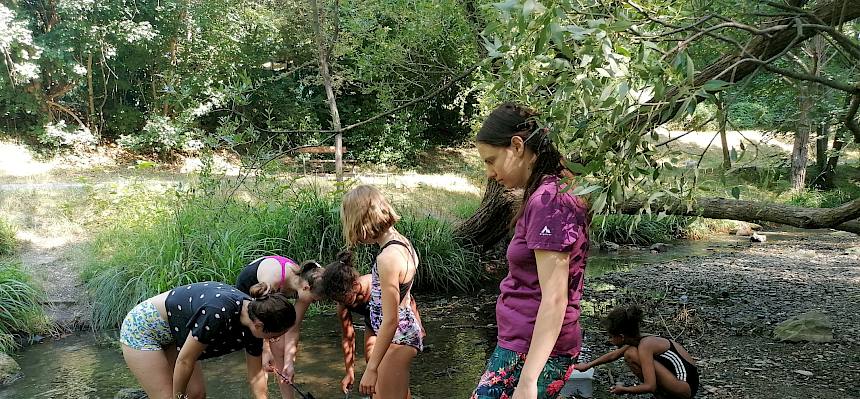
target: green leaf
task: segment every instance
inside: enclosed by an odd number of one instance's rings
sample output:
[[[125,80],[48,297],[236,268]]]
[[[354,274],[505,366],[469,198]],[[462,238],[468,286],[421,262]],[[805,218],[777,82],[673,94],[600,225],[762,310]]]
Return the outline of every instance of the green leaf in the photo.
[[[686,54],[686,69],[687,77],[690,82],[692,82],[695,76],[695,72],[694,63],[692,59],[689,55],[690,54]]]
[[[506,11],[507,12],[511,11],[514,7],[518,5],[518,1],[516,0],[506,0],[506,1],[492,4],[494,7],[502,11]]]
[[[578,175],[582,175],[590,173],[587,169],[586,167],[579,163],[569,162],[571,161],[565,161],[565,167],[573,173]]]
[[[542,53],[547,42],[551,34],[551,24],[545,24],[543,28],[539,34],[534,50],[534,54],[540,54]]]
[[[539,14],[544,12],[546,8],[539,2],[535,0],[527,0],[523,6],[522,12],[524,17],[529,17],[533,13],[537,13]]]
[[[580,41],[585,40],[586,36],[592,34],[596,29],[583,28],[573,24],[565,27],[565,30],[569,32],[573,40]]]
[[[614,181],[611,185],[611,190],[615,203],[619,203],[623,202],[624,194],[624,192],[621,186],[618,181]]]
[[[570,194],[577,196],[581,196],[589,194],[593,192],[601,189],[602,187],[598,185],[593,185],[595,186],[578,186],[570,192],[572,193]]]
[[[606,204],[607,194],[605,191],[602,191],[595,201],[592,204],[592,209],[593,213],[598,214],[602,212]]]
[[[706,91],[709,92],[719,91],[731,86],[731,83],[721,80],[710,80],[701,87]]]
[[[633,22],[629,20],[623,19],[619,19],[621,20],[616,20],[611,24],[609,26],[610,29],[620,32],[625,30],[633,25]]]

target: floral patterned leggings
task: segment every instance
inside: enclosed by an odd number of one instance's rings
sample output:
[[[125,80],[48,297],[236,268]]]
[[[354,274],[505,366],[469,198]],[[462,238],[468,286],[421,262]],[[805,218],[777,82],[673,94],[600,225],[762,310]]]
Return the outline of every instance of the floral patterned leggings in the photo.
[[[490,358],[487,367],[476,389],[469,399],[506,399],[512,397],[520,376],[521,371],[526,359],[526,354],[508,350],[497,346]],[[540,375],[537,383],[538,391],[538,399],[550,399],[557,398],[574,368],[576,358],[572,356],[557,356],[549,358]]]

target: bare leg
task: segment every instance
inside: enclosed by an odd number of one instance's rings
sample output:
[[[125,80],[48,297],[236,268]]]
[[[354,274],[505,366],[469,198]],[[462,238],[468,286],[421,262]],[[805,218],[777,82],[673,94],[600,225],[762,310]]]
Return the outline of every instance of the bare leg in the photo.
[[[669,398],[683,399],[687,399],[691,398],[690,387],[687,382],[678,380],[674,374],[662,364],[655,361],[654,366],[657,383],[657,391]],[[624,354],[625,361],[632,371],[640,381],[644,380],[642,374],[638,348],[631,346]]]
[[[173,367],[171,366],[165,351],[143,351],[131,348],[122,343],[122,348],[123,356],[127,365],[149,398],[154,399],[170,399],[172,396],[172,377]]]
[[[173,395],[173,383],[172,379],[177,353],[176,349],[171,346],[159,351],[143,351],[131,348],[123,344],[122,348],[123,356],[129,368],[144,390],[149,398],[156,399],[170,399]],[[188,385],[188,398],[199,399],[205,398],[205,385],[201,365],[197,362]]]
[[[409,386],[410,371],[412,359],[417,355],[417,350],[409,346],[395,344],[391,344],[382,361],[379,366],[375,399],[407,399],[411,397]]]
[[[275,368],[280,372],[284,366],[284,353],[285,337],[283,335],[276,340],[270,342],[270,346],[273,356],[273,363]],[[292,386],[282,380],[280,376],[276,376],[276,380],[283,399],[294,399],[294,390]]]

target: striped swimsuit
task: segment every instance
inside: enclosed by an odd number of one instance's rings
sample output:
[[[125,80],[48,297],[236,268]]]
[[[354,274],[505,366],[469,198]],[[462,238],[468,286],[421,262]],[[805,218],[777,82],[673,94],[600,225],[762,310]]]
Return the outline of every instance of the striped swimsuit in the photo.
[[[670,345],[669,349],[662,353],[654,356],[655,360],[666,367],[669,371],[673,373],[678,380],[687,382],[691,390],[691,397],[695,397],[699,383],[699,376],[697,368],[677,352],[673,342],[669,340]]]

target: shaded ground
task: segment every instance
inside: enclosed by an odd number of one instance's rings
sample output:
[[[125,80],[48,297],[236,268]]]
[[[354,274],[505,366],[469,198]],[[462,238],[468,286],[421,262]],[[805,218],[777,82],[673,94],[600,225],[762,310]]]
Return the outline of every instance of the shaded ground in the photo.
[[[856,384],[860,369],[860,256],[850,248],[860,246],[860,239],[855,235],[839,232],[817,231],[804,233],[769,234],[769,241],[764,244],[741,243],[714,251],[714,255],[645,266],[625,273],[613,273],[593,278],[586,282],[585,299],[595,302],[599,314],[614,302],[637,301],[649,310],[646,331],[674,338],[683,344],[699,362],[702,379],[701,396],[714,398],[860,398],[860,389]],[[818,310],[828,315],[834,325],[834,343],[824,344],[779,342],[771,337],[774,325],[791,317],[812,310]],[[585,317],[586,343],[597,356],[609,349],[594,317]],[[632,384],[633,378],[620,361],[612,366],[614,375]],[[600,370],[594,391],[605,392],[609,385],[609,378],[605,370]]]

